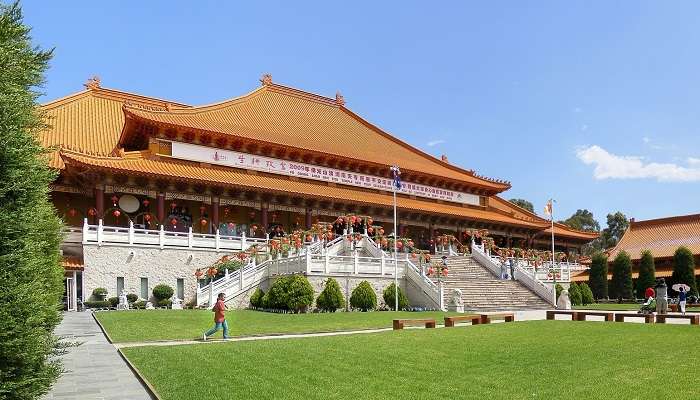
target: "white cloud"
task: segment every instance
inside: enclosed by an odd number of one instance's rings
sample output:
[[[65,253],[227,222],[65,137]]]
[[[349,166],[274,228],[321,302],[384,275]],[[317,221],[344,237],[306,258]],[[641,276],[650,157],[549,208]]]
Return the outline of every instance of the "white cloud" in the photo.
[[[445,143],[445,140],[439,139],[438,140],[434,140],[427,142],[427,146],[431,147],[435,146],[439,144]]]
[[[578,107],[574,107],[576,108],[573,108],[573,112],[578,113],[582,112],[582,108]]]
[[[687,158],[688,166],[683,166],[673,163],[645,162],[643,157],[633,156],[620,156],[613,154],[596,145],[577,149],[576,156],[587,165],[594,165],[594,177],[599,180],[608,179],[633,179],[652,178],[658,181],[675,182],[687,182],[700,181],[700,159],[692,158]]]
[[[581,126],[581,131],[587,131],[588,129],[588,125],[585,124]]]
[[[650,138],[645,136],[645,137],[642,138],[642,141],[646,144],[650,143],[651,141],[651,139]]]

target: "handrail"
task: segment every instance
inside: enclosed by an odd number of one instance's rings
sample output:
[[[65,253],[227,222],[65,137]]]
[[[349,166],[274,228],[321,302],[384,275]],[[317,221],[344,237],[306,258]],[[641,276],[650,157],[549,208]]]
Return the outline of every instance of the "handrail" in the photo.
[[[556,293],[553,287],[548,286],[536,278],[527,273],[523,268],[516,264],[514,278],[519,281],[540,297],[552,305],[556,305]],[[484,251],[483,246],[472,243],[472,256],[478,263],[486,268],[497,276],[500,276],[500,266]]]
[[[405,263],[406,266],[405,271],[405,277],[413,282],[427,295],[430,300],[432,300],[439,309],[444,310],[444,295],[443,288],[437,285],[422,272],[413,262],[406,258]]]

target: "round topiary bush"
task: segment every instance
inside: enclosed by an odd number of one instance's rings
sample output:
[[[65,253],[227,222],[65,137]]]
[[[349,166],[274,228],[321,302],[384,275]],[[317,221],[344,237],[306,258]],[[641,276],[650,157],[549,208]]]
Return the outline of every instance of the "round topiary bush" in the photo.
[[[263,290],[259,288],[256,288],[250,299],[250,304],[251,308],[262,308],[263,306],[263,298],[265,294]]]
[[[592,304],[594,301],[593,294],[591,288],[584,282],[583,282],[579,284],[579,288],[581,293],[581,298],[583,306],[584,305]]]
[[[316,300],[317,307],[323,311],[334,312],[338,309],[345,307],[345,300],[338,282],[334,278],[329,278],[326,282],[325,287]]]
[[[263,299],[263,308],[277,310],[287,310],[287,295],[288,291],[287,287],[289,283],[288,277],[277,277],[267,293],[264,294]]]
[[[568,288],[569,293],[569,297],[571,301],[571,304],[575,306],[577,305],[581,305],[582,301],[581,293],[578,286],[575,282],[571,282],[569,289]]]
[[[377,298],[375,293],[368,281],[362,281],[353,291],[350,299],[350,303],[353,308],[359,309],[363,311],[375,310],[377,306]]]
[[[286,296],[286,303],[287,309],[296,312],[304,312],[307,308],[313,304],[314,298],[314,291],[312,286],[305,275],[292,275],[287,278],[288,282],[286,287],[287,291]]]
[[[117,306],[119,303],[119,298],[117,297],[110,297],[108,300],[110,304],[111,307],[117,307]]]
[[[107,289],[100,287],[96,288],[95,288],[92,293],[93,297],[99,300],[104,300],[106,297],[108,293]]]
[[[131,293],[126,295],[128,303],[133,303],[137,301],[138,301],[138,296],[135,294]]]
[[[395,306],[395,289],[396,285],[392,282],[383,292],[383,298],[386,306],[393,310],[394,310]],[[399,286],[398,291],[399,305],[398,303],[399,310],[406,310],[409,306],[409,302],[402,289]]]
[[[160,301],[169,299],[173,296],[174,292],[173,288],[166,284],[159,284],[154,287],[152,292],[154,297]]]

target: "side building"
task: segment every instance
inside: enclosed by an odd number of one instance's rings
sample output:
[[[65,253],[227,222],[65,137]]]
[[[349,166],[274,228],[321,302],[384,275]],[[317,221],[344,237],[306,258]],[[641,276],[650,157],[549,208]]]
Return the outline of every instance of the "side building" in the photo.
[[[49,127],[41,136],[42,143],[52,150],[50,164],[61,173],[50,189],[53,203],[69,229],[63,246],[68,309],[74,309],[79,300],[87,301],[96,287],[104,287],[112,297],[126,289],[148,300],[153,286],[163,282],[175,288],[177,297],[190,301],[197,288],[193,270],[208,265],[241,246],[241,237],[262,240],[271,226],[280,226],[285,232],[312,227],[315,222],[333,222],[337,216],[351,214],[370,216],[390,234],[392,229],[391,164],[400,166],[404,185],[398,196],[399,236],[413,239],[418,247],[429,248],[434,237],[448,233],[462,239],[467,229],[487,229],[500,247],[550,248],[550,226],[549,222],[498,197],[511,186],[507,181],[488,178],[449,163],[446,157],[436,158],[392,136],[348,109],[340,93],[332,99],[274,83],[266,74],[257,89],[240,97],[207,106],[195,106],[104,88],[97,77],[89,80],[84,91],[42,105]],[[555,223],[555,246],[558,251],[576,252],[598,234],[573,230]]]

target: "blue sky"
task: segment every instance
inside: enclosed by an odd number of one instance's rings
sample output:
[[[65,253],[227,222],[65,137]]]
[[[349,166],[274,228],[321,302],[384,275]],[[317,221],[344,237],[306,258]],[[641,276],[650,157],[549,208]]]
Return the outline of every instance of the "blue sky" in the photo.
[[[349,108],[385,130],[434,155],[446,154],[451,162],[488,176],[510,180],[514,187],[503,196],[531,199],[539,214],[549,196],[557,199],[556,218],[569,216],[578,208],[589,208],[602,223],[607,213],[619,210],[637,220],[700,212],[700,24],[700,2],[590,1],[375,2],[176,2],[172,1],[68,2],[24,1],[25,18],[38,45],[57,49],[47,77],[45,101],[78,91],[89,76],[100,75],[103,86],[194,104],[209,103],[240,95],[258,87],[261,74],[271,72],[273,81],[331,97],[340,89]]]

